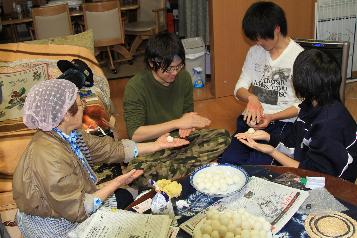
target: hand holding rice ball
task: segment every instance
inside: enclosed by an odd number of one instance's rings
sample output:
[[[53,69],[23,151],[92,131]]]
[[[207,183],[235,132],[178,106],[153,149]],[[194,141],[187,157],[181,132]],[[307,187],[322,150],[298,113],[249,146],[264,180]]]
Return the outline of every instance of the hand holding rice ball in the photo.
[[[205,220],[202,223],[198,228],[194,230],[193,238],[238,238],[236,237],[246,238],[254,237],[261,238],[271,238],[272,236],[270,223],[266,221],[263,217],[258,217],[253,215],[249,213],[244,209],[240,209],[237,211],[228,211],[220,212],[217,210],[212,208],[207,211]]]
[[[249,128],[247,131],[248,134],[254,134],[255,133],[255,129],[253,128]]]
[[[249,121],[251,122],[247,122],[247,125],[251,127],[253,127],[257,125],[257,122],[254,120]]]
[[[171,136],[167,136],[167,142],[172,143],[174,140],[175,139]]]

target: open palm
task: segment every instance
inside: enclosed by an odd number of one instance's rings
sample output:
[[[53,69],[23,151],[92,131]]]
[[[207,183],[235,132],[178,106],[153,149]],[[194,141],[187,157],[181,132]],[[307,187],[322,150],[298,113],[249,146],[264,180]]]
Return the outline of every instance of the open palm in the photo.
[[[168,133],[161,136],[157,139],[155,143],[157,143],[159,147],[159,148],[164,149],[168,148],[181,147],[181,146],[189,144],[190,142],[184,139],[180,138],[173,138],[173,140],[172,142],[168,142],[167,138],[169,135],[169,133]]]
[[[238,139],[240,142],[246,145],[251,148],[266,154],[271,154],[274,150],[275,148],[272,146],[271,145],[258,143],[253,139],[249,137],[245,138],[247,139]]]
[[[248,137],[254,140],[260,140],[269,141],[270,139],[270,135],[266,131],[260,130],[255,130],[255,132],[253,133],[243,132],[245,133],[238,133],[233,137],[236,137],[238,139],[247,139]]]

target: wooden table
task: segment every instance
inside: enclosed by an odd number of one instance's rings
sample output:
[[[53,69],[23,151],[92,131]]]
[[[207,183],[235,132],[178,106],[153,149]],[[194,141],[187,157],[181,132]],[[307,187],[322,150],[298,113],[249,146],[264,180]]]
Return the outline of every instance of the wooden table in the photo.
[[[311,176],[324,177],[326,178],[326,182],[325,186],[328,191],[335,197],[349,203],[357,206],[357,185],[345,180],[335,177],[321,173],[312,171],[295,168],[279,166],[263,166],[273,172],[280,174],[290,172],[296,174],[300,176]]]
[[[357,185],[342,179],[328,175],[312,171],[295,168],[280,166],[262,166],[265,168],[276,174],[281,174],[289,172],[301,176],[324,177],[326,178],[326,182],[325,186],[328,191],[335,197],[351,204],[357,206]],[[134,206],[148,199],[153,197],[155,195],[155,191],[151,191],[144,195],[129,205],[127,209],[129,209]]]

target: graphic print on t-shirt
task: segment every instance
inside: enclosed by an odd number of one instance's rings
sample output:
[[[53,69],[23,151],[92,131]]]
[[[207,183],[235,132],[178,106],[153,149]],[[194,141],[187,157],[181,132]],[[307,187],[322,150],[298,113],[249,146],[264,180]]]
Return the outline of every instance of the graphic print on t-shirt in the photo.
[[[277,105],[279,97],[286,97],[288,88],[287,89],[288,80],[290,76],[291,68],[273,68],[268,65],[263,66],[263,71],[261,79],[253,82],[252,89],[252,93],[256,95],[262,103],[273,105]]]

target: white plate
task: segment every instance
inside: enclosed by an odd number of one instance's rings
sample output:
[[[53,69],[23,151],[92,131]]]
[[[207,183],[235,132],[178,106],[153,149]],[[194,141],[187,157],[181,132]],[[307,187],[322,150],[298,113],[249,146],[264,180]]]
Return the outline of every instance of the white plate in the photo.
[[[222,197],[229,196],[241,190],[245,185],[248,181],[249,177],[243,168],[236,166],[228,164],[220,164],[214,163],[197,168],[190,176],[190,182],[193,187],[198,191],[206,194],[212,196],[218,197]]]

